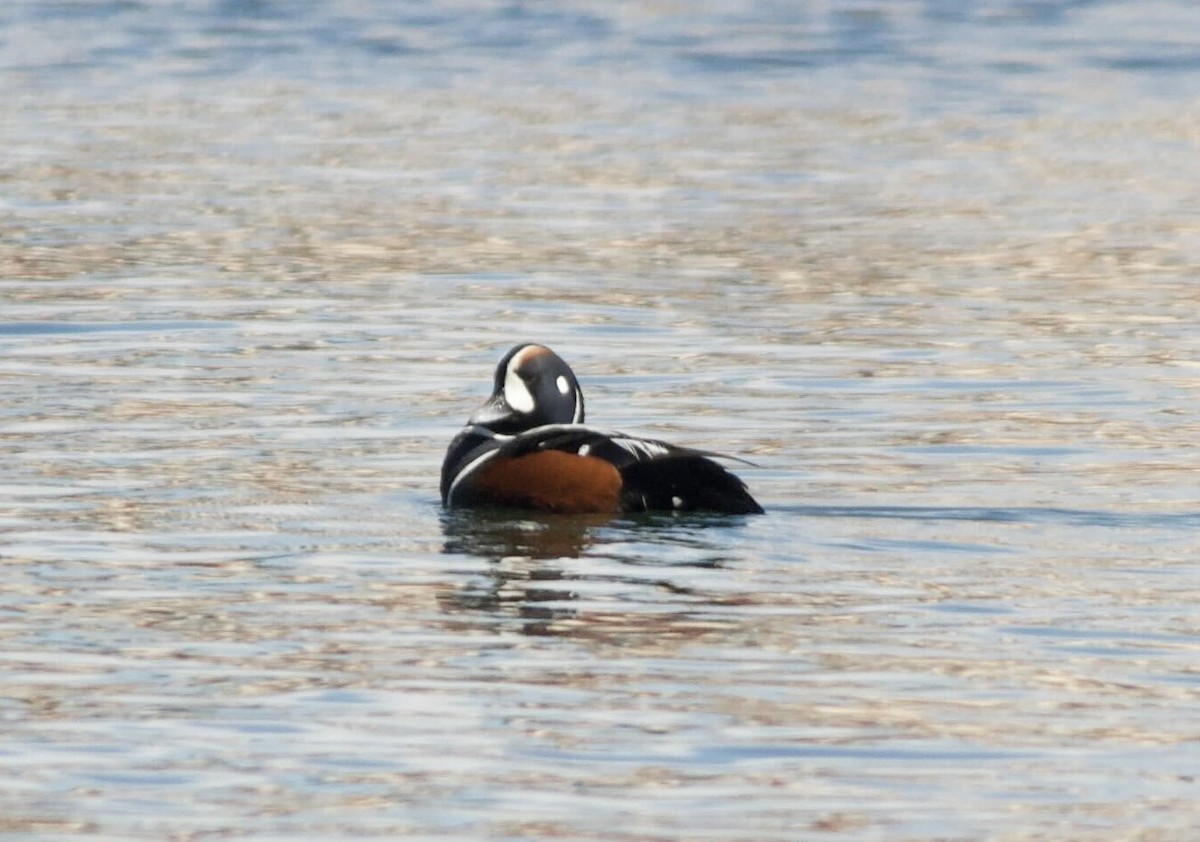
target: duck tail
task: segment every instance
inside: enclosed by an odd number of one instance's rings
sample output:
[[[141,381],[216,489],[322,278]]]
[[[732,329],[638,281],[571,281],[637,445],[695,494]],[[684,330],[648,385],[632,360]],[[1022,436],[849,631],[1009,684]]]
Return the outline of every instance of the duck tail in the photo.
[[[681,453],[646,461],[634,462],[621,468],[623,481],[622,508],[631,512],[651,510],[706,511],[735,514],[761,514],[764,510],[749,493],[744,482],[712,459],[697,453]]]

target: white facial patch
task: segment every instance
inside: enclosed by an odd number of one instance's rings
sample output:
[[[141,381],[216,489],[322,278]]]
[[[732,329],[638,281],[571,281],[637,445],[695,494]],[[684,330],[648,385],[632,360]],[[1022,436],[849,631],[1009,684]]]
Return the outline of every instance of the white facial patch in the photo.
[[[556,385],[561,394],[565,396],[569,394],[570,390],[570,384],[565,376],[559,375],[556,380]]]
[[[517,370],[520,354],[509,363],[504,386],[504,398],[511,408],[522,413],[531,413],[535,407],[535,401],[524,380],[518,375]]]

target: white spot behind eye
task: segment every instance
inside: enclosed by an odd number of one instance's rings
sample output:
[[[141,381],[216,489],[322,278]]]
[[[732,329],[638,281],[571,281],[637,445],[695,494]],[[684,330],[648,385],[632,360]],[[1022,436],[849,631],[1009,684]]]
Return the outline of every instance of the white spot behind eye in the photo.
[[[510,363],[505,379],[504,390],[504,397],[511,408],[522,413],[532,412],[535,407],[535,401],[524,381],[518,374],[514,365]]]
[[[565,396],[570,393],[570,385],[565,376],[559,375],[556,380],[556,385],[561,394]]]
[[[673,509],[677,510],[681,508],[683,504],[683,499],[677,496],[673,496],[671,499]]]
[[[589,444],[583,444],[577,451],[579,456],[587,456],[590,452],[591,448]]]

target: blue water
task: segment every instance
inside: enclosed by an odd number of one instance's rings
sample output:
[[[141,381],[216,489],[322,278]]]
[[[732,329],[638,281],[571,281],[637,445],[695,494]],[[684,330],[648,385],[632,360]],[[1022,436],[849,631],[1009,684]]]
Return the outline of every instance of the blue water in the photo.
[[[1186,2],[469,3],[30,2],[0,8],[0,144],[0,640],[0,835],[33,840],[453,838],[458,839],[1188,839],[1196,827],[1197,626],[1196,269],[1198,13]],[[436,494],[440,458],[511,344],[532,339],[550,344],[576,367],[595,423],[734,454],[766,516],[538,517],[441,511]]]

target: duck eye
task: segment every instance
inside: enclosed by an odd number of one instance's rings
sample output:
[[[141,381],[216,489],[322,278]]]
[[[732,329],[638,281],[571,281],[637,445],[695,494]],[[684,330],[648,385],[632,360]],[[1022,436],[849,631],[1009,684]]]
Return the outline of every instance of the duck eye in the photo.
[[[516,373],[524,382],[529,383],[535,379],[535,373],[530,370],[518,370]]]

